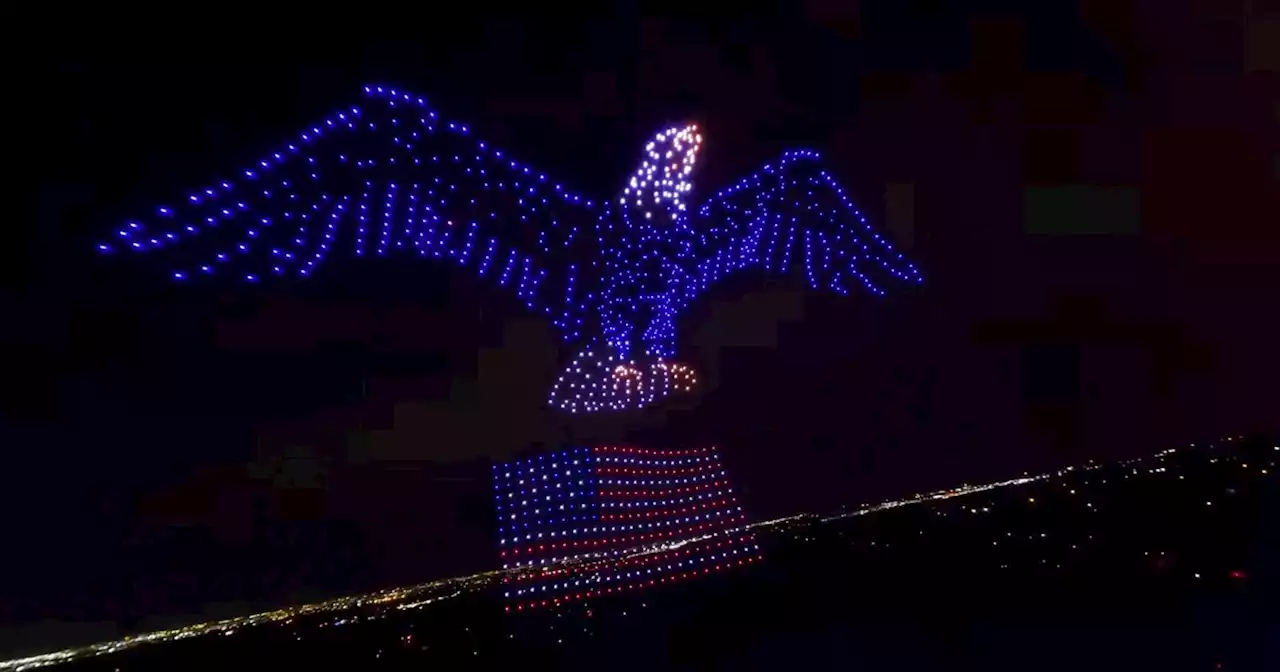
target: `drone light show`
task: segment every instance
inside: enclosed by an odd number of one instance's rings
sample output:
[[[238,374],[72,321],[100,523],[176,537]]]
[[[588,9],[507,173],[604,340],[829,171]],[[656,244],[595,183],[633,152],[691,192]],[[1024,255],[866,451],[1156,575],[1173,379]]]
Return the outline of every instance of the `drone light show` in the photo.
[[[456,265],[508,291],[532,312],[545,316],[576,353],[552,383],[548,401],[555,408],[570,412],[594,413],[642,408],[697,385],[697,375],[676,353],[676,321],[687,307],[723,278],[742,270],[797,275],[812,288],[846,294],[857,288],[881,297],[896,283],[921,283],[920,271],[870,226],[813,150],[793,150],[692,206],[694,170],[704,145],[703,130],[693,124],[664,129],[643,146],[638,165],[613,196],[596,200],[474,136],[470,126],[443,118],[425,99],[390,87],[367,86],[361,103],[339,110],[305,128],[240,171],[158,205],[150,215],[130,220],[97,248],[104,254],[133,253],[157,256],[169,277],[182,284],[231,280],[251,284],[313,276],[333,254],[373,257],[409,255]]]
[[[694,578],[755,562],[761,554],[734,495],[716,449],[657,450],[629,447],[573,448],[493,466],[494,485],[501,559],[505,573],[503,590],[508,612],[557,606]]]

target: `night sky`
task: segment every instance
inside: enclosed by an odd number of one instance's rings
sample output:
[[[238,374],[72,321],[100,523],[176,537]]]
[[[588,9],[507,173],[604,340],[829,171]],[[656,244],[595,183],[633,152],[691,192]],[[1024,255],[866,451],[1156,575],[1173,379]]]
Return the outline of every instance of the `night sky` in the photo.
[[[1067,463],[1139,454],[1217,434],[1265,428],[1280,407],[1275,294],[1279,285],[1275,78],[1259,30],[1208,2],[1035,3],[1035,15],[996,6],[960,13],[933,2],[789,3],[741,20],[643,17],[632,9],[531,19],[415,18],[388,13],[247,28],[227,17],[135,34],[52,33],[26,56],[29,67],[12,87],[27,102],[10,138],[29,148],[35,213],[6,228],[19,233],[3,292],[5,397],[0,419],[6,569],[0,577],[0,629],[69,640],[485,569],[495,564],[487,462],[574,441],[629,440],[651,445],[717,444],[753,518],[834,507]],[[418,261],[325,265],[314,283],[221,291],[171,287],[159,267],[94,257],[91,244],[131,216],[237,166],[334,107],[352,104],[369,81],[414,90],[482,136],[595,197],[614,194],[648,136],[670,123],[697,121],[708,139],[695,179],[695,200],[793,147],[816,148],[861,207],[924,271],[925,285],[882,298],[812,294],[793,281],[743,275],[714,291],[679,323],[681,352],[707,379],[703,393],[638,415],[572,422],[543,408],[546,388],[565,356],[547,323],[466,276]]]

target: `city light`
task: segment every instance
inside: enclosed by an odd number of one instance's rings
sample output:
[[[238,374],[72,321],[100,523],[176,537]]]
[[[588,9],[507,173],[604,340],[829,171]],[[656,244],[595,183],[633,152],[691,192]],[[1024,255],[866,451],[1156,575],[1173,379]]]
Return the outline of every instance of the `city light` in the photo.
[[[683,580],[761,560],[756,536],[783,530],[798,530],[913,505],[923,505],[1067,478],[1071,489],[1087,497],[1089,487],[1108,483],[1100,474],[1111,466],[1123,470],[1123,480],[1152,478],[1189,483],[1169,470],[1176,467],[1182,451],[1171,450],[1110,465],[1095,462],[986,484],[972,484],[854,507],[826,516],[804,513],[747,524],[728,484],[716,451],[653,451],[635,448],[578,448],[496,466],[493,473],[500,520],[500,553],[503,569],[151,633],[0,662],[0,672],[27,670],[124,651],[141,646],[210,635],[227,636],[252,627],[292,624],[306,616],[321,618],[321,627],[341,627],[380,617],[388,611],[423,609],[491,589],[500,590],[512,612],[559,605]],[[1260,465],[1213,453],[1215,445],[1200,449],[1203,464],[1224,464],[1245,478],[1269,478]],[[984,547],[1015,553],[1011,547],[1020,541],[1048,545],[1058,533],[1001,531],[1001,543],[983,541]],[[1218,570],[1190,565],[1181,569],[1188,581],[1209,582],[1217,575],[1240,583],[1249,577],[1239,565]],[[1095,542],[1093,534],[1057,542],[1077,553]],[[981,500],[963,508],[973,516],[989,516],[996,510]],[[1095,508],[1074,495],[1057,504]],[[1016,555],[998,560],[1000,570],[1013,570]],[[1003,499],[1029,510],[1026,497],[1010,496]],[[1061,569],[1061,563],[1041,556],[1035,564]],[[1136,551],[1141,557],[1165,557],[1164,551]],[[890,547],[871,538],[866,546],[879,550]],[[946,516],[946,507],[934,507],[935,515]],[[1274,471],[1274,459],[1261,461]]]

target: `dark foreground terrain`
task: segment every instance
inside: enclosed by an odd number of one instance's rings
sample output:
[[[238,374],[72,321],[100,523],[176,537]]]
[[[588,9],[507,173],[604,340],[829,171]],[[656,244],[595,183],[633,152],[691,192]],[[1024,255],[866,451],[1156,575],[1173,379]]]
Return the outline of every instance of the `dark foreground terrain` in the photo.
[[[1071,470],[983,490],[820,517],[800,517],[755,528],[764,557],[760,563],[607,599],[525,613],[505,614],[500,577],[476,577],[344,606],[276,616],[261,624],[220,628],[210,633],[80,658],[57,666],[69,670],[258,670],[592,669],[1089,670],[1279,670],[1280,615],[1276,587],[1279,496],[1275,478],[1280,450],[1270,437],[1183,448],[1134,462]]]

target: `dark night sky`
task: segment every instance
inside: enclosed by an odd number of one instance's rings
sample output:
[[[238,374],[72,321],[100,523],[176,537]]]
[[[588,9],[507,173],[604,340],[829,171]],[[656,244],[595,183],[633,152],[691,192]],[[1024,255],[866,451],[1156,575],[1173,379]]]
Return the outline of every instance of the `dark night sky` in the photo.
[[[78,639],[167,622],[150,614],[218,614],[281,602],[416,581],[493,565],[486,461],[576,439],[719,444],[754,517],[869,500],[1070,462],[1140,453],[1209,435],[1258,428],[1276,420],[1279,326],[1268,310],[1280,285],[1275,221],[1277,189],[1275,78],[1243,18],[1207,2],[1036,3],[1035,15],[996,6],[961,13],[931,2],[797,3],[737,21],[641,17],[631,10],[533,20],[459,18],[375,40],[397,16],[246,30],[222,18],[187,33],[52,37],[33,50],[24,84],[36,176],[35,226],[24,229],[3,297],[6,395],[0,422],[7,567],[0,580],[0,627],[41,622],[39,637]],[[709,379],[704,395],[633,418],[571,423],[540,408],[559,357],[549,326],[462,277],[423,265],[331,266],[316,283],[249,294],[175,291],[142,268],[93,259],[89,244],[124,218],[237,165],[302,124],[354,99],[369,80],[415,89],[489,139],[587,191],[607,196],[636,159],[641,140],[665,123],[690,119],[703,124],[709,141],[696,183],[704,194],[795,145],[817,148],[861,205],[924,269],[925,289],[880,300],[807,294],[796,284],[746,276],[720,289],[682,321],[681,350]]]

